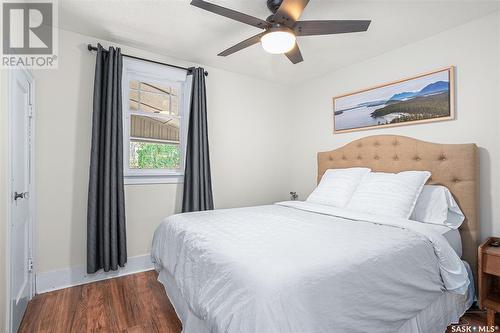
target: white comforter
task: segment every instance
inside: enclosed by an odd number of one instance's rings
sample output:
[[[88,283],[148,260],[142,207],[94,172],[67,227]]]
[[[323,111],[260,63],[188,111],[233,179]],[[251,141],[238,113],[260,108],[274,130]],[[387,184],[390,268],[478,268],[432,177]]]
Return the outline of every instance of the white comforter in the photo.
[[[461,294],[466,292],[469,281],[464,265],[444,238],[422,223],[411,221],[370,215],[302,202],[285,202],[274,205],[202,212],[174,215],[164,220],[155,233],[152,253],[158,269],[166,269],[173,276],[182,296],[194,314],[208,322],[212,333],[234,332],[261,333],[387,332],[394,332],[405,322],[434,301],[445,290]]]

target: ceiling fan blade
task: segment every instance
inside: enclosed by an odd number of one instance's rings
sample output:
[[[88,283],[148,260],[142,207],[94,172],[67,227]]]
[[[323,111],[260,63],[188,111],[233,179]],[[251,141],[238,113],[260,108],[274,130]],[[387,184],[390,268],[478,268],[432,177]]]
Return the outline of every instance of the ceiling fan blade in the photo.
[[[371,22],[370,20],[312,20],[310,21],[299,21],[295,23],[294,30],[297,36],[325,35],[332,34],[338,34],[356,32],[362,32],[367,30]]]
[[[275,14],[273,18],[275,22],[285,25],[292,28],[295,23],[300,17],[304,9],[310,1],[308,0],[283,0],[280,6]]]
[[[201,0],[192,0],[191,5],[234,20],[259,28],[264,29],[270,27],[270,23],[255,17],[227,8],[214,4]]]
[[[259,34],[258,34],[247,39],[229,48],[218,54],[218,56],[227,56],[253,45],[259,42],[260,42],[261,37],[267,32],[263,32]]]
[[[295,45],[293,49],[287,53],[285,54],[290,61],[294,64],[295,64],[299,63],[303,61],[303,58],[301,52],[297,43],[295,43]]]

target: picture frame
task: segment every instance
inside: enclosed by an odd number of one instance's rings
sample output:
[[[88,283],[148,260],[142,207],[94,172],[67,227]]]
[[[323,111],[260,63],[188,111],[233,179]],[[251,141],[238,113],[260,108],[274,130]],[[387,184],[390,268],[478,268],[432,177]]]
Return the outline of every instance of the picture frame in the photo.
[[[455,67],[451,66],[414,76],[333,97],[333,134],[373,129],[435,122],[455,119]]]

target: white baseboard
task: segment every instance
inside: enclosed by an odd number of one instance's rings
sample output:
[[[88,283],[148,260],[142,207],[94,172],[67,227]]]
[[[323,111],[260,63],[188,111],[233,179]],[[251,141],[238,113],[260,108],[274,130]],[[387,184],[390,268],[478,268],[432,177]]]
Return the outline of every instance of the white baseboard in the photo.
[[[125,267],[121,268],[117,271],[104,272],[100,271],[94,274],[86,274],[86,266],[78,266],[65,269],[40,273],[36,274],[36,294],[40,294],[52,291],[93,282],[127,275],[154,269],[154,267],[149,254],[140,256],[130,257]]]

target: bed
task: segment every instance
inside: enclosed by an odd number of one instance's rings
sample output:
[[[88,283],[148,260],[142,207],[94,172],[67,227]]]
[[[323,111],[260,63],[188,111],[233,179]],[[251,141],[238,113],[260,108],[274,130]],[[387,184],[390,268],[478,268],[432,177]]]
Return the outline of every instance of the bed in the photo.
[[[355,212],[303,202],[284,202],[266,206],[219,210],[175,215],[165,219],[155,232],[152,253],[159,278],[182,323],[184,333],[260,332],[316,333],[323,332],[443,332],[450,323],[456,322],[473,301],[477,246],[479,221],[477,217],[477,147],[473,144],[435,144],[401,136],[384,135],[362,138],[333,151],[318,153],[318,182],[326,170],[355,167],[368,167],[375,171],[396,172],[411,170],[428,170],[433,174],[427,183],[447,186],[459,204],[466,218],[459,230],[463,262],[458,255],[457,234],[448,234],[408,220]]]

